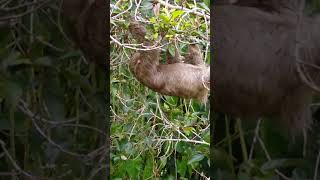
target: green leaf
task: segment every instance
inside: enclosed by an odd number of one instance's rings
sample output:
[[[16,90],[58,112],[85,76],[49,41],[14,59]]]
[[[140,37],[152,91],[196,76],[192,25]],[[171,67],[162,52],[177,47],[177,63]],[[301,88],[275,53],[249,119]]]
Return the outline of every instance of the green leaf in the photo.
[[[195,156],[194,154],[188,162],[188,164],[190,164],[201,161],[204,157],[204,155],[202,154],[195,154]]]
[[[153,7],[153,3],[150,1],[142,1],[142,9],[141,7],[142,11],[150,11]]]
[[[169,24],[169,18],[166,14],[162,13],[159,15],[159,17],[163,22],[165,25]]]
[[[221,149],[213,148],[213,150],[211,152],[212,159],[213,163],[217,169],[218,168],[225,169],[231,171],[233,166],[232,160],[232,156],[229,156],[229,154],[225,152],[225,151]]]
[[[69,58],[73,58],[81,56],[81,51],[77,50],[76,51],[72,51],[64,55],[59,57],[60,60],[69,59]]]
[[[147,158],[145,162],[146,162],[145,167],[144,165],[143,179],[147,179],[151,177],[152,177],[153,173],[153,159],[149,157],[150,158]]]
[[[141,163],[141,158],[139,157],[140,158],[136,158],[131,160],[127,160],[126,165],[126,170],[129,175],[129,177],[134,178],[132,179],[136,179],[138,176],[141,169],[142,161]]]
[[[210,12],[210,8],[209,10],[210,4],[210,0],[204,0],[204,3],[199,3],[200,6],[207,11]]]
[[[307,179],[307,176],[304,170],[299,168],[295,168],[292,173],[292,180],[298,180]]]
[[[169,39],[174,37],[172,36],[174,35],[169,34],[165,36],[165,37]]]
[[[184,12],[185,11],[180,10],[176,10],[172,12],[171,17],[173,21],[174,19],[181,16]]]
[[[1,66],[3,70],[8,68],[10,66],[15,66],[25,64],[31,64],[31,61],[29,59],[25,58],[20,58],[20,57],[21,54],[18,52],[13,51],[15,52],[10,53],[8,57],[4,59],[1,63]]]
[[[30,60],[26,58],[21,58],[23,59],[15,59],[11,61],[10,60],[7,64],[8,68],[10,66],[15,66],[25,64],[31,64],[31,61]]]
[[[240,172],[238,176],[237,180],[250,180],[253,178],[248,175],[248,174],[241,172]]]
[[[52,66],[52,61],[50,57],[46,56],[38,58],[33,62],[33,64],[41,66]]]
[[[7,64],[8,62],[13,61],[16,59],[18,59],[21,54],[19,52],[13,51],[15,52],[11,52],[8,56],[8,57],[3,60],[2,63],[3,63]]]
[[[177,170],[179,174],[183,177],[185,176],[187,169],[187,157],[185,156],[184,155],[180,161],[177,161]]]
[[[160,168],[166,167],[165,166],[167,163],[167,157],[165,156],[161,156],[160,159],[161,164],[160,162]]]
[[[158,37],[158,33],[154,33],[152,36],[153,39],[157,39]]]
[[[45,88],[43,90],[43,95],[45,103],[49,113],[50,117],[53,121],[63,121],[64,119],[65,112],[64,95],[64,91],[62,87],[61,89],[61,84],[59,79],[57,78],[50,78],[47,80],[51,83],[46,84]]]
[[[0,82],[0,97],[5,98],[8,102],[10,104],[15,104],[17,103],[19,98],[22,96],[22,91],[23,93],[22,87],[16,82],[12,80],[3,80],[1,81]]]
[[[76,87],[80,86],[85,93],[91,94],[93,91],[93,89],[90,84],[87,78],[82,77],[81,74],[80,74],[77,72],[69,70],[66,70],[61,72],[65,79],[66,79],[75,87]]]
[[[272,160],[265,163],[261,166],[261,170],[266,171],[270,170],[274,170],[274,169],[282,167],[282,168],[287,167],[293,167],[302,166],[304,161],[303,160],[295,159],[278,159],[276,160]]]
[[[185,133],[188,135],[190,135],[194,129],[193,127],[189,126],[185,127],[183,127],[184,134]]]
[[[156,23],[157,22],[155,17],[152,17],[149,19],[150,23]]]

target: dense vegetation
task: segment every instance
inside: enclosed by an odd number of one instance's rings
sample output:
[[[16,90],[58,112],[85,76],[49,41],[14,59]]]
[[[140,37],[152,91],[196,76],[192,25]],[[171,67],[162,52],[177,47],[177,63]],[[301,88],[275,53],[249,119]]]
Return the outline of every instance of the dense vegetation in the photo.
[[[312,107],[314,114],[314,124],[307,141],[297,138],[293,142],[291,137],[285,136],[283,132],[267,119],[262,119],[258,125],[254,123],[235,124],[235,128],[228,126],[234,121],[230,118],[212,112],[216,118],[212,119],[210,126],[215,126],[217,121],[223,121],[228,127],[223,139],[218,142],[210,142],[209,127],[209,108],[193,101],[189,101],[174,97],[163,96],[148,89],[139,83],[128,70],[128,62],[132,54],[137,48],[141,48],[131,37],[127,30],[129,21],[132,17],[143,22],[148,22],[148,38],[155,40],[161,39],[163,55],[166,49],[173,53],[173,41],[178,40],[179,49],[185,53],[185,43],[195,41],[199,42],[207,54],[205,61],[209,62],[209,52],[205,47],[209,44],[207,36],[208,32],[206,19],[199,13],[187,13],[189,8],[209,13],[207,1],[174,1],[168,1],[172,6],[167,6],[161,1],[139,1],[135,3],[131,1],[111,1],[111,9],[111,47],[110,51],[111,59],[111,88],[112,118],[111,137],[112,141],[111,154],[111,178],[116,179],[126,179],[130,177],[134,179],[206,179],[211,175],[218,179],[259,179],[263,180],[284,179],[318,179],[320,175],[316,173],[319,168],[319,128],[318,122],[319,117],[316,104]],[[306,8],[306,14],[316,14],[319,8],[319,0],[308,1]],[[259,136],[253,144],[253,141],[256,130],[259,130]],[[184,6],[182,10],[176,9],[177,6]],[[210,153],[208,143],[212,144]],[[314,98],[316,103],[318,98]]]
[[[187,43],[196,42],[204,49],[205,59],[209,64],[209,18],[189,13],[186,9],[182,10],[171,8],[166,8],[163,4],[157,3],[153,4],[149,1],[140,1],[136,4],[132,1],[111,1],[111,34],[112,38],[110,53],[111,83],[112,123],[111,130],[111,179],[158,179],[207,179],[209,166],[209,149],[210,135],[208,106],[192,100],[185,100],[180,98],[160,95],[150,90],[137,81],[129,71],[127,62],[138,47],[128,31],[129,20],[133,17],[141,21],[148,21],[148,39],[158,40],[160,36],[164,36],[161,42],[164,56],[166,48],[173,55],[174,51],[174,41],[176,41],[180,51],[185,52]],[[189,9],[209,15],[209,1],[195,3],[194,1],[185,1],[182,6]]]
[[[128,61],[139,46],[127,31],[129,20],[133,17],[147,24],[149,39],[157,40],[161,37],[162,59],[165,59],[165,49],[174,54],[174,42],[177,42],[178,49],[184,54],[188,43],[197,42],[202,48],[206,64],[210,63],[209,40],[209,1],[168,1],[172,6],[165,6],[163,1],[154,1],[112,0],[110,4],[111,12],[111,45],[110,52],[111,130],[110,174],[112,179],[208,179],[210,174],[228,179],[251,179],[270,180],[282,178],[299,180],[320,178],[319,168],[320,130],[319,123],[320,117],[318,107],[319,97],[315,97],[315,103],[312,107],[315,123],[306,143],[299,139],[292,143],[290,137],[285,137],[273,124],[263,120],[260,125],[260,138],[256,142],[265,146],[256,146],[250,154],[255,124],[246,124],[232,132],[226,133],[225,138],[218,142],[211,142],[210,129],[218,120],[229,124],[232,120],[227,117],[213,119],[210,124],[209,115],[216,112],[209,112],[209,103],[205,105],[195,101],[160,95],[141,85],[128,70]],[[49,0],[28,1],[16,0],[0,0],[0,7],[0,179],[38,179],[42,178],[61,179],[104,179],[107,155],[105,138],[105,90],[106,86],[104,70],[87,60],[81,51],[75,48],[61,15],[59,1]],[[320,0],[309,0],[305,12],[310,14],[317,13],[320,7]],[[241,132],[247,143],[247,150],[239,139]],[[248,159],[243,155],[241,151],[247,151]],[[209,144],[215,143],[210,152]],[[184,9],[175,9],[179,6]]]
[[[105,177],[105,159],[106,155],[105,146],[105,122],[106,100],[104,96],[106,87],[104,71],[88,61],[83,55],[81,51],[77,50],[72,42],[60,11],[60,1],[51,1],[45,0],[33,1],[9,0],[0,2],[1,15],[0,19],[1,25],[0,32],[0,179],[38,179],[42,178],[61,179],[88,179]]]

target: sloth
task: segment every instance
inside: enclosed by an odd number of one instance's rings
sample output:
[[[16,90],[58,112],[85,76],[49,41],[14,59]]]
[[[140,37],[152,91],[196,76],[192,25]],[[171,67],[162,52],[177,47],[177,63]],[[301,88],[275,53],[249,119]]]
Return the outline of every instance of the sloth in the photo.
[[[215,18],[212,25],[215,27],[215,38],[214,43],[215,51],[212,64],[214,68],[212,75],[212,80],[214,83],[213,95],[215,112],[220,112],[244,119],[253,119],[257,120],[261,117],[267,117],[276,120],[280,127],[285,127],[289,134],[294,135],[301,134],[303,130],[308,130],[311,126],[312,122],[310,106],[312,102],[312,98],[315,92],[302,80],[301,75],[298,71],[295,51],[296,43],[296,15],[288,13],[284,15],[268,13],[255,8],[225,5],[227,6],[214,6]],[[298,50],[300,53],[299,59],[309,65],[300,64],[304,70],[306,75],[319,85],[320,80],[319,71],[316,67],[320,64],[319,54],[320,40],[320,16],[309,17],[303,16],[302,29],[298,35],[299,41],[304,45]]]
[[[195,99],[203,103],[206,103],[209,89],[207,87],[209,86],[210,68],[206,66],[202,59],[200,48],[196,45],[189,45],[186,57],[181,56],[176,48],[174,58],[167,54],[167,64],[159,64],[160,54],[160,49],[155,49],[144,51],[139,51],[135,52],[129,62],[129,69],[138,81],[152,90],[164,95],[175,96],[190,99]],[[129,24],[129,29],[134,39],[135,39],[140,43],[142,43],[146,46],[150,46],[154,43],[145,38],[146,32],[146,28],[137,22],[133,21]]]
[[[106,60],[108,56],[106,48],[108,44],[108,41],[106,37],[107,31],[105,20],[107,12],[105,1],[101,0],[95,0],[91,1],[85,0],[62,0],[62,14],[66,21],[67,29],[73,41],[75,46],[79,47],[82,51],[85,57],[91,62],[93,62],[99,66],[97,67],[105,68],[107,64]]]

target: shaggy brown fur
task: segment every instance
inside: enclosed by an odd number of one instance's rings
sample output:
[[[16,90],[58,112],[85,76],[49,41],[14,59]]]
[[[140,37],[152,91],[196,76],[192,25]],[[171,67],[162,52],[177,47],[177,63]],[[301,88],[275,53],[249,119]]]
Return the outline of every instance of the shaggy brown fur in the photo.
[[[215,36],[214,43],[215,51],[212,65],[214,69],[212,79],[214,83],[214,108],[219,111],[238,117],[245,119],[257,119],[262,116],[275,117],[279,120],[278,123],[281,124],[293,134],[297,134],[312,124],[310,106],[313,94],[312,90],[302,82],[296,68],[295,46],[296,22],[296,14],[273,14],[265,12],[255,8],[227,5],[225,6],[214,6],[215,17],[213,20],[213,24]],[[304,17],[302,31],[299,35],[299,38],[303,44],[301,51],[303,61],[319,65],[320,63],[320,55],[319,51],[320,45],[320,35],[319,31],[320,27],[319,18],[312,18]],[[319,81],[318,73],[316,69],[308,69],[312,78]]]
[[[214,3],[214,5],[226,5],[231,4],[241,6],[251,7],[255,7],[263,10],[270,11],[275,11],[279,12],[285,9],[289,9],[293,11],[298,11],[300,3],[306,0],[216,0]]]
[[[104,0],[96,0],[92,1],[84,0],[63,0],[62,9],[63,16],[66,18],[70,33],[77,46],[83,51],[88,60],[92,61],[98,64],[102,67],[105,67],[107,63],[107,51],[106,47],[108,42],[106,36],[107,32],[106,23],[105,19],[107,18],[106,5]]]
[[[175,48],[175,53],[174,57],[172,57],[169,51],[170,50],[167,50],[166,55],[166,63],[169,64],[180,63],[184,61],[184,57],[180,55],[179,51],[178,53],[178,48]]]
[[[160,93],[165,95],[176,96],[191,99],[189,98],[196,99],[202,102],[206,102],[207,99],[208,89],[203,85],[209,81],[209,76],[210,68],[202,65],[195,65],[178,62],[170,64],[159,64],[160,54],[159,48],[154,50],[144,51],[139,51],[135,53],[129,62],[129,67],[134,76],[143,84],[153,90]],[[144,43],[144,45],[150,45],[153,43],[144,38],[146,34],[146,30],[143,26],[136,22],[130,22],[129,29],[134,38],[140,43]],[[199,56],[200,52],[193,54],[189,54],[188,57],[198,60],[201,57],[193,57],[195,56]]]
[[[187,63],[195,65],[205,65],[204,61],[203,60],[202,54],[200,49],[197,45],[193,44],[194,45],[189,45],[188,49],[188,53],[186,57],[185,58],[185,63]]]

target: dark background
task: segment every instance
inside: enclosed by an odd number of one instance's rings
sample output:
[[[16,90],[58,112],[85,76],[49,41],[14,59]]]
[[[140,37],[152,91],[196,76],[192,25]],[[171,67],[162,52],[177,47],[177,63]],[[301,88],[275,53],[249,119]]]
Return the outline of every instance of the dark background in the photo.
[[[108,36],[107,29],[107,6],[105,1],[96,1],[91,5],[85,3],[88,1],[66,1],[63,5],[60,0],[40,0],[36,1],[28,0],[9,0],[0,2],[0,132],[0,179],[106,179],[107,149],[106,135],[108,90],[107,53]]]

